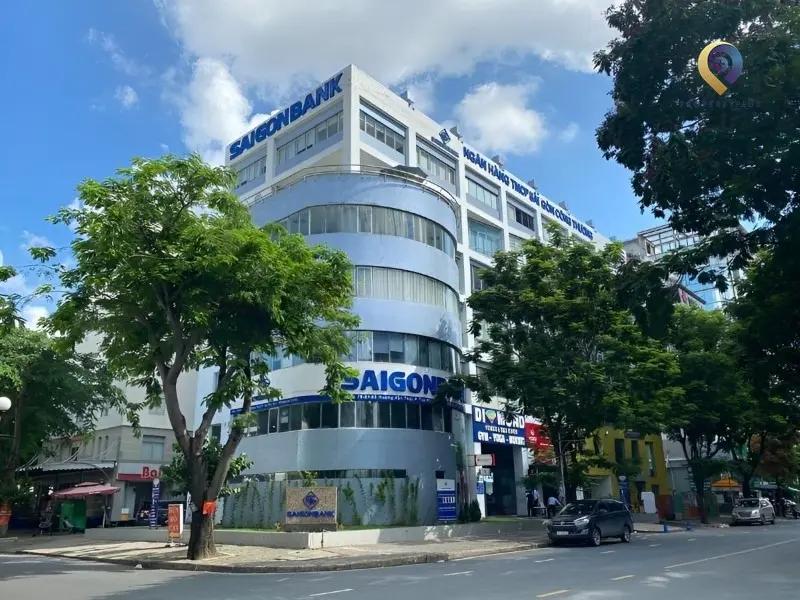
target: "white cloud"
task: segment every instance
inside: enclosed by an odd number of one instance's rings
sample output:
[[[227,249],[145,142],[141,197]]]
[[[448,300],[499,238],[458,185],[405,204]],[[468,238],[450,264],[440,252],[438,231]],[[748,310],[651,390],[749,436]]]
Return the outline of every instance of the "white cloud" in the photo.
[[[161,143],[160,146],[162,153],[169,153],[170,148],[169,147],[167,144],[163,143]]]
[[[115,92],[115,97],[120,103],[124,109],[129,109],[135,105],[138,101],[138,95],[134,88],[128,85],[118,86]]]
[[[17,274],[9,279],[0,283],[0,293],[23,296],[27,296],[34,291],[25,278],[22,274]]]
[[[574,122],[570,122],[560,133],[559,138],[562,142],[569,143],[575,140],[580,130],[578,124]]]
[[[129,76],[145,76],[149,74],[150,70],[146,67],[127,57],[122,51],[112,36],[94,29],[89,29],[87,36],[87,40],[91,43],[98,44],[109,57],[115,69]]]
[[[26,326],[31,329],[39,329],[39,320],[48,316],[49,316],[49,310],[47,307],[36,305],[25,305],[21,312],[21,316],[25,322]]]
[[[435,107],[435,82],[431,76],[408,83],[404,88],[408,91],[409,98],[414,102],[414,107],[420,111],[427,114],[431,114]]]
[[[455,108],[454,113],[460,124],[462,134],[468,139],[472,140],[479,150],[489,153],[529,154],[537,151],[548,134],[546,121],[543,115],[528,106],[529,101],[539,87],[538,81],[534,80],[527,83],[508,85],[493,82],[477,86],[468,92]]]
[[[245,94],[253,92],[262,100],[278,105],[352,62],[388,86],[406,84],[420,111],[432,109],[434,83],[438,77],[469,75],[480,62],[493,62],[500,68],[514,69],[524,57],[532,56],[576,70],[591,71],[591,54],[614,37],[602,15],[612,0],[537,0],[532,10],[530,0],[410,0],[404,3],[376,2],[372,0],[338,0],[334,10],[328,0],[308,0],[289,10],[281,0],[154,0],[162,20],[194,66],[192,79],[183,87],[176,69],[171,69],[161,78],[179,107],[187,146],[215,163],[223,162],[223,146],[245,132],[252,121],[249,117],[252,107]],[[114,40],[97,32],[93,33],[122,70],[126,67]],[[304,43],[297,43],[300,23]]]
[[[230,73],[226,63],[215,59],[203,58],[196,61],[192,77],[185,96],[172,95],[172,99],[178,104],[181,110],[181,121],[185,131],[184,142],[189,149],[200,152],[204,159],[214,164],[222,164],[224,160],[223,150],[225,146],[251,127],[266,119],[270,115],[258,114],[251,116],[253,108],[240,86]]]
[[[26,251],[34,247],[53,247],[53,243],[46,237],[37,235],[25,230],[22,234],[24,241],[20,246],[21,249]]]
[[[333,9],[329,0],[307,0],[288,10],[283,0],[154,0],[170,30],[190,55],[226,60],[231,66],[232,74],[245,85],[268,86],[273,92],[286,93],[292,84],[307,84],[325,78],[352,61],[384,83],[396,84],[421,74],[468,75],[479,61],[531,55],[578,70],[591,71],[591,54],[613,37],[602,15],[612,0],[536,0],[534,8],[529,0],[410,0],[398,4],[371,0],[339,0]],[[302,43],[298,43],[297,31],[302,31]]]

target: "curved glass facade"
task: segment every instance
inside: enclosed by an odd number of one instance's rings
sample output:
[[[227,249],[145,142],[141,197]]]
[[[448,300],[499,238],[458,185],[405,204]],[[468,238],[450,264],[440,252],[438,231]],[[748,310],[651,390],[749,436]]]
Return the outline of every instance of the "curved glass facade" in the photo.
[[[452,258],[455,258],[456,241],[444,227],[424,217],[398,209],[369,205],[341,204],[329,204],[320,206],[312,206],[296,212],[281,220],[280,223],[292,233],[300,233],[305,236],[332,233],[368,233],[406,238],[423,243],[442,251]]]
[[[347,332],[352,341],[350,352],[342,357],[343,362],[372,362],[395,363],[440,370],[456,374],[460,365],[460,354],[457,349],[439,340],[408,334],[379,331],[362,331]],[[269,366],[271,371],[302,365],[305,361],[296,356],[285,354],[279,347],[277,355],[269,358]]]
[[[453,315],[458,315],[459,305],[458,294],[451,288],[438,280],[419,273],[390,268],[369,266],[356,266],[353,273],[354,293],[357,298],[369,298],[394,300],[426,304],[445,309]]]

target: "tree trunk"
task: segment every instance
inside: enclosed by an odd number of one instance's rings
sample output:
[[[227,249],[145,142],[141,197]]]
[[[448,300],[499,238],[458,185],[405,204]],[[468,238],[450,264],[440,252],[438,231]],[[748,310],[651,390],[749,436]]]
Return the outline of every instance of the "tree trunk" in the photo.
[[[190,535],[187,552],[187,558],[190,560],[200,560],[215,556],[216,552],[214,537],[214,514],[207,515],[203,515],[202,506],[202,500],[197,509],[193,511],[191,524]]]
[[[750,498],[752,494],[751,493],[751,478],[745,475],[742,482],[742,492],[744,498]]]
[[[692,475],[698,501],[699,514],[701,523],[706,524],[708,523],[708,517],[706,507],[705,482],[706,480],[703,475]]]

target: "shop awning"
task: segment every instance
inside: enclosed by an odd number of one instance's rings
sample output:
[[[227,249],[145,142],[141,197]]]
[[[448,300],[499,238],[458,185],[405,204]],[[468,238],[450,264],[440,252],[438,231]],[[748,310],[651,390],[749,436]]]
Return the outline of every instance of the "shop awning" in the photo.
[[[742,486],[735,480],[728,478],[724,478],[712,483],[712,488],[733,489],[737,489]]]
[[[86,482],[67,489],[57,491],[53,493],[53,497],[60,500],[75,499],[83,499],[91,496],[106,495],[111,495],[119,491],[119,487],[91,482]]]

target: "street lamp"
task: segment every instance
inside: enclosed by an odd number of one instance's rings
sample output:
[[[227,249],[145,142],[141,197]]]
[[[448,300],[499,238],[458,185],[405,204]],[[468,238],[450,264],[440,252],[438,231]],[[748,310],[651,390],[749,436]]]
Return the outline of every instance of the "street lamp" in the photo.
[[[5,412],[9,410],[10,410],[12,404],[10,399],[6,397],[0,397],[0,412]]]

